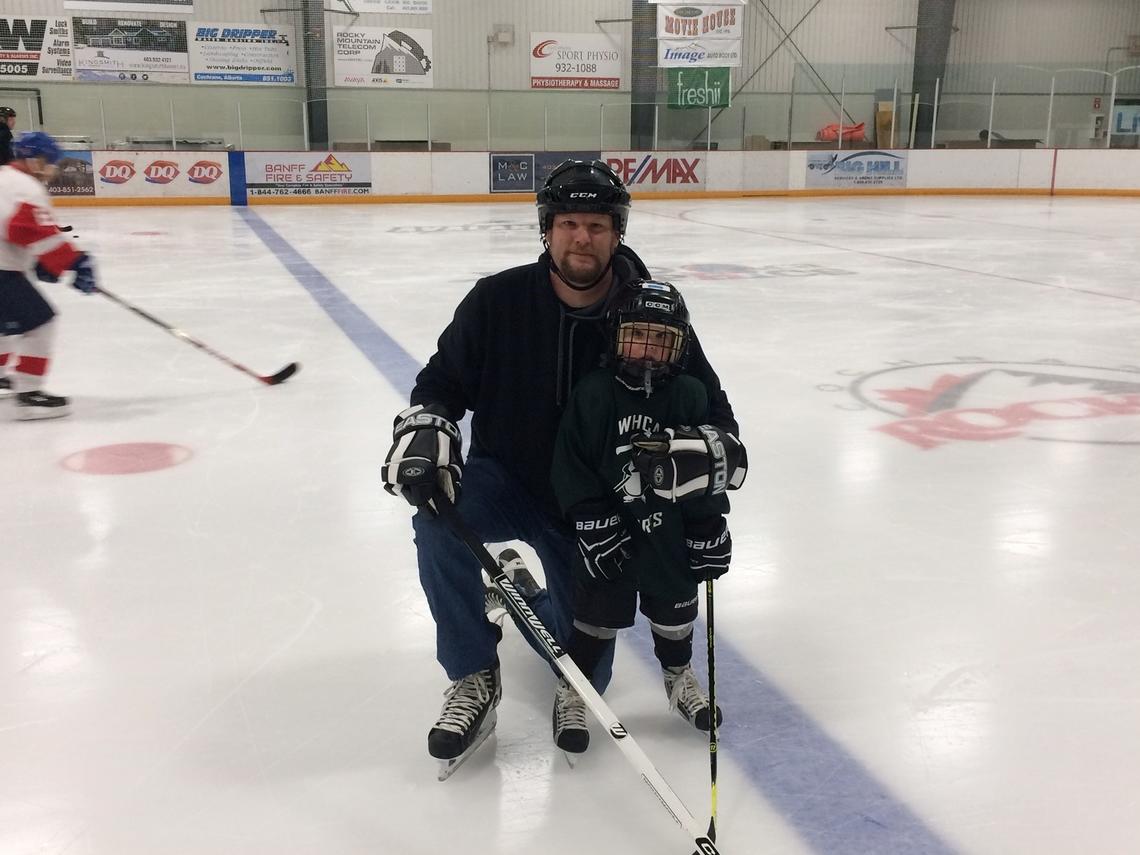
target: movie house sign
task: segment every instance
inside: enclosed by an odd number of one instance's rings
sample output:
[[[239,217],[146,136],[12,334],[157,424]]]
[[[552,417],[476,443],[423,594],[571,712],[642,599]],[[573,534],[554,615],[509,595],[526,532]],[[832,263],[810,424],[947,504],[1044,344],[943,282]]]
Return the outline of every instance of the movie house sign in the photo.
[[[657,30],[659,39],[682,39],[699,38],[738,39],[742,38],[742,9],[735,6],[696,4],[686,5],[659,5],[657,13]]]

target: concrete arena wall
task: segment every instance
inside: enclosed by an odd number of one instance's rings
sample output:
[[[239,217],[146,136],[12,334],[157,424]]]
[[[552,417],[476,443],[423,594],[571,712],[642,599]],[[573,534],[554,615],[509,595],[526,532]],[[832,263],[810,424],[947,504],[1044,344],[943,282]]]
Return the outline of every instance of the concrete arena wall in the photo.
[[[541,178],[534,164],[562,157],[548,153],[433,153],[97,151],[74,154],[68,187],[52,188],[56,203],[63,206],[102,205],[145,205],[346,203],[529,200]],[[652,194],[660,198],[742,197],[762,195],[889,195],[916,194],[1140,195],[1140,150],[1005,149],[1001,150],[923,150],[875,152],[740,151],[578,152],[573,155],[604,158],[620,172],[635,197]],[[884,179],[858,171],[845,175],[827,162],[833,155],[840,164],[873,161],[894,171]]]

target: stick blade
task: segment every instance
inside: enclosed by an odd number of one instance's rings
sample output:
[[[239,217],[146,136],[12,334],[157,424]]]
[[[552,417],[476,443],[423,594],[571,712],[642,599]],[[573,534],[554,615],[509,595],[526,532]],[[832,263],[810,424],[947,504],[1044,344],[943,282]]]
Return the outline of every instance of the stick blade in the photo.
[[[259,378],[268,385],[277,385],[286,381],[300,370],[300,365],[295,362],[289,364],[276,373],[267,377]]]

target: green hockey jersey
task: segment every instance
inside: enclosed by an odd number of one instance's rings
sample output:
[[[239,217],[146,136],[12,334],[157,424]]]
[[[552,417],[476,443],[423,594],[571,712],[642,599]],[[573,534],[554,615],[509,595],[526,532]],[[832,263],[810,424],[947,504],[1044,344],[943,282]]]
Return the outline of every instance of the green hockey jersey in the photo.
[[[676,505],[659,499],[642,480],[632,464],[630,437],[636,433],[658,431],[666,427],[693,426],[707,422],[709,407],[708,393],[703,383],[688,375],[679,375],[648,397],[619,383],[609,370],[599,369],[582,378],[576,386],[559,428],[552,470],[552,485],[564,514],[580,503],[608,499],[613,509],[622,515],[632,540],[632,559],[624,565],[626,573],[635,572],[640,592],[679,602],[692,598],[696,584],[689,570],[684,531],[686,519],[700,520],[728,512],[726,496],[700,497]]]

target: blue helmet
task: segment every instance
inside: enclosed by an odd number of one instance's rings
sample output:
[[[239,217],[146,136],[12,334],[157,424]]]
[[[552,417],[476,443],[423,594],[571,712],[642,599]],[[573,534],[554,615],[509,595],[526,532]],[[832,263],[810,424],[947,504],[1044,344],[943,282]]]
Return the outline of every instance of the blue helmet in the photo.
[[[12,143],[12,152],[14,157],[18,159],[43,157],[49,164],[57,164],[63,155],[54,138],[47,133],[36,131],[23,133],[19,138]]]

